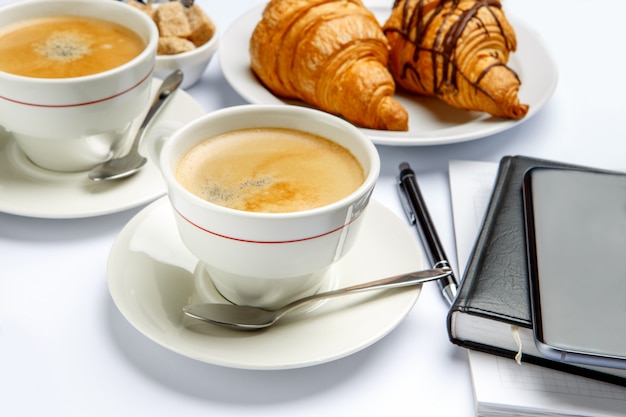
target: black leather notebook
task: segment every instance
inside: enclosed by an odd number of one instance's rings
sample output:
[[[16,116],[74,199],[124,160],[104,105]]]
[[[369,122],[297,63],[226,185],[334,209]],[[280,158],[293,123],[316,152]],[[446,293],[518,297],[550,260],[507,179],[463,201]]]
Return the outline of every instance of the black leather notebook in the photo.
[[[622,370],[567,364],[542,357],[535,346],[533,335],[528,273],[528,260],[526,247],[522,185],[525,172],[532,167],[567,167],[602,172],[600,170],[521,156],[507,156],[501,160],[489,203],[459,288],[459,293],[448,314],[447,322],[449,337],[453,343],[468,348],[495,354],[567,372],[626,386],[626,372]]]

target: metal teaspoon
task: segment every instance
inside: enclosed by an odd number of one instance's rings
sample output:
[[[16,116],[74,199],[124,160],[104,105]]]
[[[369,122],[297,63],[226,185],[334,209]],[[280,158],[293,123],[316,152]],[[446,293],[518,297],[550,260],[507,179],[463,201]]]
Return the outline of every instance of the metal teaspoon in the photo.
[[[290,311],[303,304],[325,298],[329,298],[368,290],[406,287],[444,278],[451,274],[450,268],[439,268],[408,273],[331,291],[316,294],[296,300],[279,309],[269,310],[257,307],[229,304],[209,303],[185,306],[183,310],[187,316],[216,325],[241,330],[257,330],[269,327]]]
[[[109,180],[115,180],[127,177],[137,172],[148,160],[138,152],[139,144],[147,126],[151,120],[160,108],[180,85],[183,79],[183,74],[181,70],[176,70],[165,78],[162,83],[147,114],[142,122],[133,142],[130,150],[125,156],[111,159],[93,168],[88,175],[90,179],[94,181]]]

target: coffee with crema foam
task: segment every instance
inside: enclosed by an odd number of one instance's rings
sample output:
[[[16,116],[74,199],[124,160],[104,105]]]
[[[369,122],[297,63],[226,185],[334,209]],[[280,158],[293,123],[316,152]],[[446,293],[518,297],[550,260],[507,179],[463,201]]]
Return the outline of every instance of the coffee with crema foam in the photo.
[[[89,17],[69,16],[52,16],[27,20],[5,28],[0,33],[0,71],[22,76],[41,78],[67,78],[83,76],[99,73],[118,67],[138,56],[145,49],[146,44],[140,36],[131,30],[114,22]]]
[[[329,204],[344,198],[360,187],[364,181],[363,168],[349,150],[328,139],[308,133],[295,130],[278,128],[258,128],[237,130],[205,140],[191,149],[179,162],[176,173],[177,181],[191,192],[208,201],[233,209],[256,212],[293,212],[311,209]]]

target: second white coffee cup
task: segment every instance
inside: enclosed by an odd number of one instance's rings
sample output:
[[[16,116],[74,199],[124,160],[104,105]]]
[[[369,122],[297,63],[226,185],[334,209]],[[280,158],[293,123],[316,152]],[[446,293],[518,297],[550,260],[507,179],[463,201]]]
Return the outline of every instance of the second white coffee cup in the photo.
[[[158,31],[153,21],[143,13],[123,3],[109,0],[28,0],[13,3],[0,8],[0,32],[22,25],[35,24],[37,19],[61,16],[70,16],[94,18],[113,22],[132,30],[144,41],[146,47],[140,54],[128,62],[117,67],[90,75],[64,78],[41,78],[14,74],[0,71],[0,127],[11,133],[20,148],[30,160],[40,167],[55,171],[74,172],[87,170],[126,150],[127,139],[132,126],[145,111],[149,103],[158,38]]]
[[[376,148],[359,129],[339,118],[316,110],[293,106],[246,105],[223,109],[198,118],[175,132],[160,150],[160,166],[168,188],[168,195],[183,243],[204,265],[213,283],[221,294],[233,303],[269,307],[276,307],[298,297],[310,294],[318,290],[324,279],[326,270],[349,250],[357,237],[362,218],[379,175],[380,161]],[[283,128],[313,133],[337,143],[352,153],[363,169],[364,181],[357,189],[346,197],[321,207],[308,210],[283,213],[253,212],[233,209],[209,202],[188,191],[176,180],[176,171],[182,157],[198,143],[224,133],[247,128]],[[232,160],[233,169],[239,161]]]

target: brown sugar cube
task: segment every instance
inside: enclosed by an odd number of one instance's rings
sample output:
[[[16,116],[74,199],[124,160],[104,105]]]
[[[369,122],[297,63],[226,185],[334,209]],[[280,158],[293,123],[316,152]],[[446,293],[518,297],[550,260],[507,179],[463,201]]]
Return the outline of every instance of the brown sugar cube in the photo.
[[[171,55],[180,53],[195,49],[195,45],[190,41],[186,39],[175,37],[160,37],[158,42],[157,55]]]
[[[215,32],[215,25],[211,20],[197,4],[194,5],[184,10],[186,16],[190,27],[191,33],[187,37],[194,45],[199,46],[205,43],[212,38]]]
[[[127,4],[145,13],[152,19],[154,19],[155,14],[155,10],[151,5],[147,5],[137,1],[132,0],[134,1],[129,1]]]
[[[160,36],[165,37],[178,37],[185,38],[190,35],[191,29],[184,11],[184,8],[180,2],[176,1],[162,4],[157,8],[154,19],[159,29]]]

